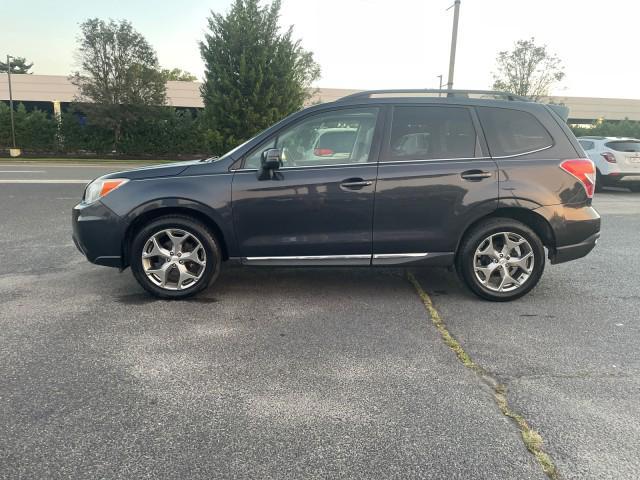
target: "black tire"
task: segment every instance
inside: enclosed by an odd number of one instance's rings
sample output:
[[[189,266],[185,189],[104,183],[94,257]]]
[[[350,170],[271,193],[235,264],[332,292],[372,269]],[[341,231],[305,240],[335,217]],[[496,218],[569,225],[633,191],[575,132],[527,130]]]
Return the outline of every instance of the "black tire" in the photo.
[[[599,170],[596,170],[596,179],[595,192],[598,193],[603,192],[603,188],[604,186],[603,182],[603,178]]]
[[[640,183],[633,183],[628,186],[631,192],[638,193],[640,193]]]
[[[536,233],[526,225],[518,221],[507,218],[492,218],[472,228],[464,237],[457,252],[456,263],[456,271],[465,284],[473,293],[486,300],[502,302],[517,299],[526,294],[536,286],[540,279],[544,270],[545,260],[545,251],[542,242]],[[476,261],[475,256],[476,251],[490,235],[503,232],[513,233],[525,239],[531,248],[533,256],[533,269],[522,285],[510,291],[495,291],[482,284],[476,275],[475,270]]]
[[[192,296],[205,289],[216,280],[220,272],[222,255],[218,240],[202,223],[189,216],[177,215],[171,215],[155,219],[137,231],[131,242],[130,255],[130,262],[132,273],[139,284],[149,293],[159,298],[166,299],[182,299]],[[142,257],[143,249],[152,236],[167,229],[174,229],[186,231],[201,243],[206,256],[206,263],[199,279],[193,284],[182,289],[170,290],[155,284],[148,278],[145,272]]]

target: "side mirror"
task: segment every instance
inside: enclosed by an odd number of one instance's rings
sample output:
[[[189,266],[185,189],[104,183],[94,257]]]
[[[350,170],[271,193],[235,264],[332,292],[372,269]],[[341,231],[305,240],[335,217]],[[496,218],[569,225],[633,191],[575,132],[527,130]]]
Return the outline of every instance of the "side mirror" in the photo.
[[[282,154],[281,150],[277,149],[266,149],[262,154],[261,160],[261,164],[262,170],[275,170],[279,169],[282,164]]]
[[[275,172],[279,169],[282,164],[282,154],[281,150],[277,149],[268,149],[262,152],[261,159],[261,167],[258,173],[258,180],[272,180],[276,176]]]

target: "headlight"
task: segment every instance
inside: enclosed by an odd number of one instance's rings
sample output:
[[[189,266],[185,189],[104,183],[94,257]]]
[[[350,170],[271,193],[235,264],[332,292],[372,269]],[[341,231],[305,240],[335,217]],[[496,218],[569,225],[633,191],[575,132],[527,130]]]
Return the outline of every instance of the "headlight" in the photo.
[[[85,203],[89,204],[94,202],[110,193],[112,191],[123,185],[129,181],[128,179],[101,179],[99,178],[90,183],[86,188],[83,199]]]

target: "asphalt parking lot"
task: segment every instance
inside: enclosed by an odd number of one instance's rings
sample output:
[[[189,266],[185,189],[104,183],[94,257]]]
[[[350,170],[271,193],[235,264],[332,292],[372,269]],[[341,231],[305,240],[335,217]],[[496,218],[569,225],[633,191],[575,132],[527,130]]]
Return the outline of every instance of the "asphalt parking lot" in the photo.
[[[145,295],[130,274],[88,264],[70,240],[70,212],[86,181],[116,167],[13,166],[0,165],[0,426],[0,478],[547,478],[526,448],[515,423],[500,412],[491,389],[445,345],[403,269],[226,269],[215,286],[189,302],[156,301]],[[621,191],[598,194],[594,203],[603,217],[602,237],[595,251],[583,260],[547,268],[540,285],[527,297],[508,304],[487,303],[468,294],[447,270],[412,270],[449,329],[473,360],[507,388],[508,403],[540,434],[561,478],[637,478],[640,471],[640,351],[640,195]]]

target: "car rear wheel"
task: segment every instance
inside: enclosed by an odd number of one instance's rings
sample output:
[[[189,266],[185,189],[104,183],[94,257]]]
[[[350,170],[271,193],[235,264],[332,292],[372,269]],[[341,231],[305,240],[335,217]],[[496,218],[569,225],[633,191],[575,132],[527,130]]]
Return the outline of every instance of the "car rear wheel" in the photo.
[[[137,232],[132,241],[130,263],[133,275],[143,288],[156,297],[167,299],[182,299],[193,295],[201,291],[217,278],[221,265],[221,251],[216,239],[203,224],[187,216],[165,216],[152,221]]]
[[[596,171],[596,178],[595,193],[599,193],[603,191],[603,177],[598,169]]]
[[[545,263],[545,252],[542,242],[535,232],[523,223],[508,218],[495,218],[473,228],[463,239],[457,257],[456,268],[463,281],[473,293],[485,299],[493,301],[509,301],[523,296],[536,286],[543,272]]]

